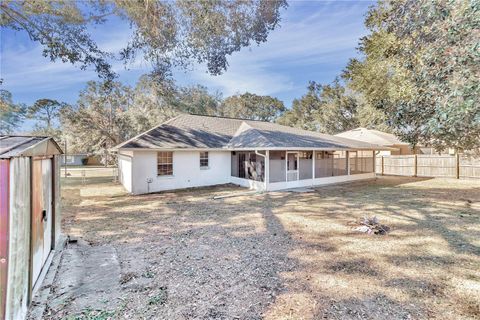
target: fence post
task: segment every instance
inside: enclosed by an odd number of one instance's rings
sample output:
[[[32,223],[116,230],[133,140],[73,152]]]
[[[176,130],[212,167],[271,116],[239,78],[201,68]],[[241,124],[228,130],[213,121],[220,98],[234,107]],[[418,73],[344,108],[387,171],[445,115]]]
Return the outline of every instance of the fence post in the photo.
[[[415,154],[414,157],[414,177],[417,177],[418,167],[418,161],[417,154]]]
[[[381,174],[383,177],[384,173],[384,157],[382,154],[381,159]]]
[[[456,179],[459,179],[460,177],[460,157],[458,151],[456,154]]]

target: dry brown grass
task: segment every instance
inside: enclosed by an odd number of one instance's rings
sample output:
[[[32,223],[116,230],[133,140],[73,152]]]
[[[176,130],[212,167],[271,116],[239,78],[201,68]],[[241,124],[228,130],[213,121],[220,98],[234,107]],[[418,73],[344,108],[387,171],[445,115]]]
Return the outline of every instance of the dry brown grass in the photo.
[[[118,186],[108,183],[97,182],[81,187],[71,184],[63,188],[65,233],[82,237],[94,245],[108,243],[116,248],[121,262],[123,301],[116,317],[179,319],[201,318],[220,319],[427,319],[463,319],[480,318],[480,182],[433,179],[395,178],[390,177],[374,181],[319,188],[312,193],[293,193],[279,192],[214,200],[213,196],[239,190],[235,187],[219,187],[137,196],[124,195]],[[351,223],[367,214],[377,216],[381,223],[392,227],[391,232],[385,236],[366,235],[352,231]],[[161,294],[162,304],[148,303]],[[140,286],[135,279],[143,279]]]

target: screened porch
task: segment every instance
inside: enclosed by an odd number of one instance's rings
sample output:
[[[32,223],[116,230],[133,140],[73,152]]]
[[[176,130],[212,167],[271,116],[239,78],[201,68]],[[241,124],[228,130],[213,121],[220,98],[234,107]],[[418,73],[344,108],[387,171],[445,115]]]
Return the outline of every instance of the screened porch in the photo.
[[[374,176],[375,155],[373,150],[326,151],[320,150],[302,151],[290,150],[280,150],[258,151],[232,151],[231,176],[238,179],[243,179],[262,183],[265,190],[270,190],[339,182]]]

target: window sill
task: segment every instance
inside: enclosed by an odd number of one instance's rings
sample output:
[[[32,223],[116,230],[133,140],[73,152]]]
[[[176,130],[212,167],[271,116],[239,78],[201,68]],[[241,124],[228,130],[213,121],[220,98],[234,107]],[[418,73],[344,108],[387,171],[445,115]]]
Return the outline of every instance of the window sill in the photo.
[[[200,170],[208,170],[211,168],[208,166],[206,167],[200,167]]]
[[[157,179],[173,179],[174,177],[174,175],[157,175]]]

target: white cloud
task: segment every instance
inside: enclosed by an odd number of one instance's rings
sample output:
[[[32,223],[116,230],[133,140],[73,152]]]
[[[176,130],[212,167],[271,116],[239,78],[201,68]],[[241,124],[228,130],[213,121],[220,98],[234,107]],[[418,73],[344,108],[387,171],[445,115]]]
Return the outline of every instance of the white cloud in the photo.
[[[302,68],[317,70],[317,74],[322,75],[322,67],[341,64],[345,65],[354,52],[359,39],[365,32],[361,23],[364,18],[359,19],[359,11],[364,12],[366,7],[366,3],[324,3],[319,7],[318,3],[302,3],[295,3],[288,9],[281,26],[271,33],[266,43],[243,50],[230,57],[228,70],[222,76],[211,76],[204,72],[205,68],[198,65],[191,74],[189,82],[199,82],[222,91],[227,96],[235,93],[248,91],[260,94],[274,95],[281,92],[297,90],[305,87],[306,81],[300,83],[296,81]],[[311,6],[311,12],[298,14],[300,9],[308,11]]]
[[[244,49],[230,57],[228,70],[221,76],[212,76],[206,73],[204,66],[196,66],[192,72],[177,72],[179,84],[198,83],[223,92],[225,96],[246,91],[261,94],[275,95],[280,93],[297,91],[306,86],[306,80],[302,78],[302,72],[309,71],[321,77],[327,67],[334,65],[344,65],[352,54],[360,36],[364,33],[359,12],[365,12],[367,4],[358,2],[292,2],[287,10],[283,13],[281,26],[271,33],[266,43]],[[99,79],[93,71],[80,71],[76,66],[60,62],[52,63],[46,58],[42,58],[42,50],[41,46],[23,41],[18,41],[14,38],[3,42],[1,50],[1,76],[6,87],[14,92],[28,93],[57,91],[82,85],[87,81]],[[101,26],[92,31],[102,49],[117,51],[125,46],[132,32],[128,27],[115,25],[105,28]],[[150,71],[150,65],[142,59],[138,59],[126,68],[120,62],[114,62],[113,69],[121,74],[121,80],[129,80],[141,73]]]

